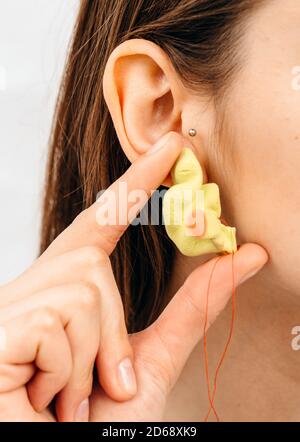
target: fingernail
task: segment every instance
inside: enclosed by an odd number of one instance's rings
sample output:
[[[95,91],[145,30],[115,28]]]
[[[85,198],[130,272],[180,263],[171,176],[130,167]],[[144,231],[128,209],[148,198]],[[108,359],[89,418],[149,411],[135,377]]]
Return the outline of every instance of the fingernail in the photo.
[[[128,356],[122,361],[121,361],[118,368],[119,370],[120,379],[122,387],[123,388],[125,389],[128,394],[132,395],[136,394],[137,388],[136,378],[131,360]]]
[[[261,266],[259,267],[254,270],[249,271],[249,272],[240,279],[239,284],[242,284],[243,283],[254,276],[255,275],[261,270],[263,266]]]
[[[147,155],[151,155],[154,154],[164,147],[166,144],[170,135],[170,133],[167,133],[155,143],[151,149],[147,151]]]
[[[89,418],[89,401],[88,399],[84,399],[80,404],[77,410],[75,417],[75,421],[78,422],[88,422]]]

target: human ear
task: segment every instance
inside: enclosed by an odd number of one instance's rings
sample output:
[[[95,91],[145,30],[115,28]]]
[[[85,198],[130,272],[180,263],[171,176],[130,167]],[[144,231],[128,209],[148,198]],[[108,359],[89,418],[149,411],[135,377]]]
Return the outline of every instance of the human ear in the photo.
[[[199,114],[201,114],[201,102],[182,82],[180,77],[174,68],[169,58],[162,48],[150,41],[142,39],[132,39],[121,43],[111,54],[106,65],[103,80],[103,88],[104,96],[112,118],[119,141],[128,159],[133,162],[141,155],[146,152],[164,135],[172,130],[185,138],[185,146],[196,150],[197,137],[193,137],[193,145],[189,138],[188,133],[190,128],[195,126],[197,117],[197,132],[199,136],[208,130],[206,121],[202,117],[203,131],[199,127]],[[201,152],[197,151],[196,154],[201,161]]]

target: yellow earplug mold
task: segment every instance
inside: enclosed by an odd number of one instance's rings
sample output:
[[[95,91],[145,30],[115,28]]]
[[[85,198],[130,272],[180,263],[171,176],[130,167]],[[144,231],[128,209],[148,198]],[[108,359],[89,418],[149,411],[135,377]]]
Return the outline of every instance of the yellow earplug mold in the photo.
[[[226,226],[220,221],[221,211],[219,188],[216,183],[203,184],[203,175],[201,167],[197,159],[191,149],[184,148],[176,162],[172,170],[172,177],[174,185],[168,190],[164,196],[163,203],[163,215],[165,227],[168,235],[183,255],[190,256],[197,256],[210,253],[232,253],[237,250],[236,235],[236,229],[233,227]]]

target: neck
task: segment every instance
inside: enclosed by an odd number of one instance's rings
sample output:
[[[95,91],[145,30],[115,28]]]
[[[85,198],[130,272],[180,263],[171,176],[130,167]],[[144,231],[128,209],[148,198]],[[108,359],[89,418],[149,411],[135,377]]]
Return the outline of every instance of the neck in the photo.
[[[243,420],[266,420],[270,421],[283,420],[300,420],[300,405],[299,396],[300,374],[299,370],[300,352],[294,351],[291,345],[293,337],[291,329],[300,324],[300,297],[285,290],[276,284],[276,280],[270,273],[270,268],[266,265],[262,272],[236,289],[236,311],[233,338],[218,378],[218,388],[215,403],[216,408],[221,419],[234,421]],[[166,419],[189,419],[201,420],[206,414],[208,408],[207,389],[204,372],[202,344],[202,340],[193,351],[170,397]],[[228,337],[231,315],[231,305],[228,305],[208,332],[208,352],[210,377],[213,382],[214,373]],[[170,293],[175,293],[191,271],[208,258],[201,257],[194,259],[187,258],[177,255],[175,262],[173,277],[170,286]],[[182,401],[183,396],[189,398],[189,408],[186,401]]]

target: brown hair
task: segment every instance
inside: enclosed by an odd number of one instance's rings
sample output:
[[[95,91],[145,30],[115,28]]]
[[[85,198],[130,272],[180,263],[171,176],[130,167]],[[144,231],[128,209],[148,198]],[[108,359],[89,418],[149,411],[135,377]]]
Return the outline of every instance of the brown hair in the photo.
[[[153,41],[166,52],[183,81],[191,88],[204,90],[215,98],[220,97],[225,91],[241,62],[238,47],[242,35],[245,16],[261,1],[246,0],[82,0],[72,42],[58,99],[53,128],[45,194],[41,244],[42,253],[57,235],[66,228],[81,211],[93,203],[99,190],[107,187],[129,168],[129,163],[122,151],[103,97],[102,80],[105,65],[113,49],[123,41],[132,38],[143,38]],[[119,242],[111,258],[116,278],[123,300],[127,325],[130,333],[141,330],[152,322],[160,312],[164,303],[163,295],[170,278],[174,253],[174,249],[167,237],[163,226],[140,226],[131,226]]]

